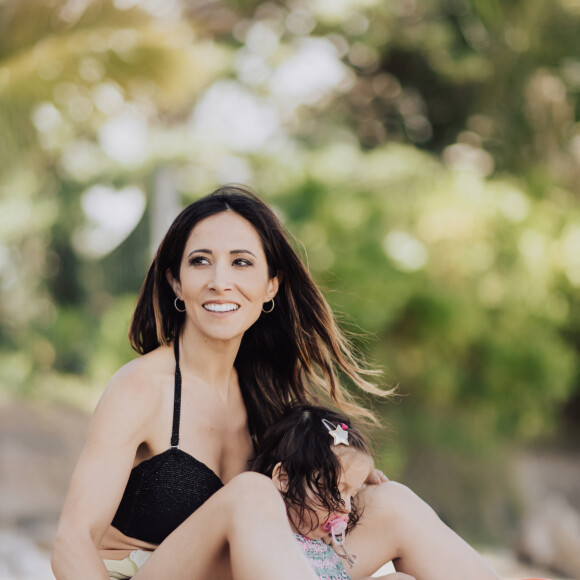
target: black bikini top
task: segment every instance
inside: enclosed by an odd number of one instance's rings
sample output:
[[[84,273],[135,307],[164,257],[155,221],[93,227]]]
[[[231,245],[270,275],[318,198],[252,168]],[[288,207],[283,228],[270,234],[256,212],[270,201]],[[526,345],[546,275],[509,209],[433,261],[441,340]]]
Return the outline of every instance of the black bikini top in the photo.
[[[179,366],[179,342],[177,336],[174,342],[174,348],[176,364],[175,370],[174,405],[171,447],[164,452],[141,463],[132,469],[125,491],[111,525],[130,537],[158,545],[212,495],[222,487],[223,483],[213,470],[189,454],[178,448],[181,400],[181,374]]]

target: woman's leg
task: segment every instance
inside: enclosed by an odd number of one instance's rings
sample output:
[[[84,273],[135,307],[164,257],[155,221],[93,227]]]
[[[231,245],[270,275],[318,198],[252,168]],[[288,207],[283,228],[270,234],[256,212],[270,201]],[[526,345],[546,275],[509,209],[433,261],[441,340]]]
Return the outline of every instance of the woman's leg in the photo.
[[[256,580],[276,578],[282,580],[315,580],[315,575],[298,545],[290,529],[284,504],[279,493],[269,478],[255,473],[244,473],[234,479],[213,496],[180,526],[158,547],[141,570],[135,575],[135,580],[158,580],[165,577],[174,580]]]
[[[394,482],[388,482],[369,486],[364,490],[364,513],[359,524],[348,537],[346,545],[350,552],[358,555],[358,563],[350,573],[354,580],[370,575],[387,562],[394,559],[397,570],[413,576],[419,580],[496,580],[500,577],[492,570],[478,553],[442,522],[430,507],[406,487]]]

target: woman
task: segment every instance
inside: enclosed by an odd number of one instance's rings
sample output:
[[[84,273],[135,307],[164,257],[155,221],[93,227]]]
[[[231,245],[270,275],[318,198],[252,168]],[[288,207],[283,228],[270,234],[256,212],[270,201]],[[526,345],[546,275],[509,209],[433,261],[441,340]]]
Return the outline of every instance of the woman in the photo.
[[[364,378],[369,375],[359,364],[336,325],[330,309],[288,241],[285,231],[269,207],[242,187],[224,187],[187,207],[175,220],[161,244],[146,277],[131,324],[130,337],[133,346],[142,356],[117,371],[96,409],[87,442],[74,473],[57,532],[53,555],[53,569],[58,580],[123,578],[152,579],[253,578],[315,578],[305,558],[295,545],[280,495],[268,477],[243,471],[266,427],[274,422],[288,402],[330,401],[352,417],[372,419],[372,414],[356,405],[337,380],[340,370],[365,392],[385,395]],[[365,489],[365,519],[348,539],[349,550],[360,555],[354,579],[369,576],[385,562],[395,558],[398,570],[421,579],[497,579],[477,554],[441,522],[430,508],[404,487],[386,480]]]

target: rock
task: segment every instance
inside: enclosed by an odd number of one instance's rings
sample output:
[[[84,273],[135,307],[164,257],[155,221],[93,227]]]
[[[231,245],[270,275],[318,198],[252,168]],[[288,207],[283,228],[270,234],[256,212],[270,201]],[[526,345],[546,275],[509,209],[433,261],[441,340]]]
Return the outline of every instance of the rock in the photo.
[[[55,580],[50,568],[50,558],[48,552],[40,550],[33,541],[22,534],[12,529],[6,529],[0,528],[0,579],[5,580]]]
[[[523,522],[517,548],[520,556],[543,566],[575,578],[580,578],[580,513],[561,495],[554,494],[548,497],[528,513]]]
[[[85,414],[75,409],[57,406],[36,405],[31,403],[13,402],[0,406],[0,527],[15,529],[42,546],[48,549],[52,543],[56,526],[74,466],[84,443],[89,420]]]

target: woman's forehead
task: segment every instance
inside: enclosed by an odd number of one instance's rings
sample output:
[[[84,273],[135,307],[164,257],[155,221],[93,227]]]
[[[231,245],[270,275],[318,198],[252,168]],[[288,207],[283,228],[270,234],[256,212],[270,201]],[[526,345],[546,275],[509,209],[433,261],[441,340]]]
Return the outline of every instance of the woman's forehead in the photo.
[[[219,248],[259,250],[263,252],[262,241],[255,227],[247,220],[233,211],[226,211],[206,218],[197,223],[190,232],[186,245],[190,251],[193,245],[211,246],[207,249]]]

